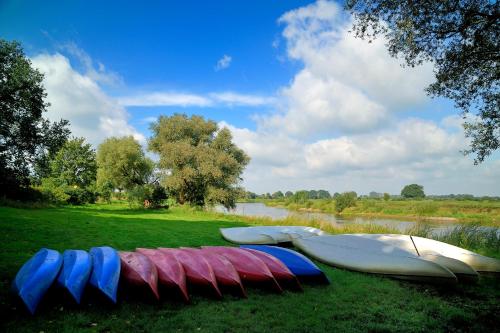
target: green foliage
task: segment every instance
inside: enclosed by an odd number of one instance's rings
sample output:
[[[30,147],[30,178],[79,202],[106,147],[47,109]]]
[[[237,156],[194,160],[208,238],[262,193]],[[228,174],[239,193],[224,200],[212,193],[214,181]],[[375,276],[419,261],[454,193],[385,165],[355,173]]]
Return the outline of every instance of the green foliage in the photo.
[[[384,201],[386,201],[390,200],[390,196],[391,197],[389,193],[384,193],[383,196]]]
[[[432,61],[436,80],[426,90],[431,96],[439,96],[452,99],[457,107],[466,114],[472,112],[476,113],[465,125],[466,135],[472,139],[470,148],[466,153],[476,153],[475,163],[481,162],[494,151],[500,147],[500,98],[498,65],[500,61],[500,51],[499,39],[500,31],[498,2],[485,0],[465,0],[461,1],[447,0],[440,1],[428,0],[421,1],[405,0],[396,1],[380,0],[348,0],[346,7],[355,14],[354,33],[357,37],[372,39],[380,35],[386,36],[388,49],[392,56],[402,56],[408,65],[414,66],[426,61]]]
[[[275,199],[280,199],[284,198],[284,196],[283,192],[279,191],[276,192],[275,191],[272,195],[272,198]]]
[[[66,186],[63,186],[56,184],[54,178],[44,178],[39,186],[36,186],[36,189],[40,191],[43,195],[44,201],[59,204],[67,203],[70,197],[70,195],[66,193]]]
[[[285,196],[287,198],[289,198],[293,196],[293,192],[290,191],[286,191]]]
[[[106,182],[101,182],[98,186],[98,191],[99,197],[103,200],[108,203],[111,203],[112,196],[115,188],[113,184],[109,181],[104,181]]]
[[[110,181],[114,188],[121,189],[129,189],[137,185],[142,185],[147,183],[153,171],[153,162],[145,156],[141,146],[131,135],[124,137],[115,137],[107,138],[104,142],[99,145],[97,152],[97,182],[98,186]]]
[[[405,185],[401,192],[401,196],[405,198],[424,198],[425,196],[424,190],[423,186],[416,184]]]
[[[337,213],[341,213],[343,211],[347,208],[352,207],[356,205],[357,197],[357,196],[356,192],[350,191],[352,192],[345,192],[339,195],[335,198],[335,209]]]
[[[168,205],[164,205],[165,201],[168,197],[166,191],[162,186],[149,184],[143,185],[136,185],[131,188],[126,192],[127,196],[127,200],[130,207],[137,208],[156,208],[163,207],[168,208]]]
[[[218,203],[222,204],[228,208],[234,207],[237,198],[241,192],[237,185],[240,181],[241,174],[249,161],[249,157],[233,143],[230,131],[226,128],[218,129],[216,123],[199,116],[190,116],[177,114],[170,117],[162,116],[152,126],[153,135],[149,142],[149,149],[160,155],[159,167],[165,172],[162,182],[170,193],[176,196],[179,203],[187,202],[191,204],[201,206],[207,203],[213,204]]]
[[[326,190],[319,190],[317,193],[317,198],[320,199],[330,199],[331,197],[330,193]]]
[[[289,201],[294,203],[297,204],[305,204],[308,200],[309,196],[308,191],[302,190],[298,191],[296,191],[294,195],[289,198]]]
[[[45,101],[46,95],[43,84],[43,75],[37,70],[33,68],[30,61],[25,55],[19,43],[15,42],[10,42],[0,39],[0,195],[22,200],[27,199],[26,190],[34,177],[38,182],[40,177],[45,175],[48,169],[48,161],[66,140],[69,134],[68,121],[62,120],[57,123],[51,123],[42,117],[48,105]]]

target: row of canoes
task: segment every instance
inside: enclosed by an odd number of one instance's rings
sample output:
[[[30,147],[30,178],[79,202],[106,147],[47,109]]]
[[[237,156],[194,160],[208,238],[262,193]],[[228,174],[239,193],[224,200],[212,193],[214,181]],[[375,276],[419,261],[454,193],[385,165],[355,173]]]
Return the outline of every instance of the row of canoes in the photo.
[[[460,281],[473,281],[478,279],[478,273],[500,273],[500,260],[484,256],[453,245],[431,239],[408,235],[384,234],[352,234],[330,235],[314,228],[295,226],[262,226],[258,227],[242,227],[221,229],[221,234],[226,240],[239,244],[276,244],[290,242],[297,248],[309,256],[332,266],[368,273],[380,274],[401,279],[422,281],[426,282],[453,283]]]
[[[179,296],[185,301],[189,301],[189,289],[196,288],[216,298],[221,298],[223,290],[246,297],[245,284],[267,287],[279,293],[284,289],[301,290],[301,281],[311,280],[322,283],[328,283],[326,276],[311,260],[301,254],[289,249],[271,246],[258,245],[250,246],[234,247],[212,246],[197,248],[167,248],[151,249],[139,248],[132,252],[123,251],[119,252],[110,247],[96,247],[87,252],[83,250],[66,250],[62,255],[54,250],[42,249],[22,266],[13,283],[13,289],[31,313],[34,313],[38,304],[46,292],[54,283],[65,290],[79,303],[87,285],[97,289],[111,301],[116,303],[119,283],[128,286],[127,290],[136,290],[158,299],[160,298],[159,288],[163,287],[167,294]]]

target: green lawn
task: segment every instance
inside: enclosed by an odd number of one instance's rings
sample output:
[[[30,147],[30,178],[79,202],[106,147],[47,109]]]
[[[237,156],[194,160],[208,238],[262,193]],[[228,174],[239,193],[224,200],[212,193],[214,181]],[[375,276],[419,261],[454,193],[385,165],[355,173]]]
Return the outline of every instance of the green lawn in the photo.
[[[167,300],[154,304],[138,300],[121,300],[117,306],[99,304],[94,297],[87,297],[79,308],[56,298],[44,302],[35,316],[30,316],[16,307],[13,296],[9,294],[10,284],[20,266],[42,246],[62,251],[69,248],[88,249],[93,246],[109,245],[121,250],[131,250],[136,247],[230,245],[219,236],[218,227],[244,226],[247,222],[241,218],[194,211],[183,208],[155,211],[131,210],[124,204],[40,209],[23,209],[0,207],[1,244],[0,269],[0,310],[2,315],[0,331],[13,332],[56,332],[60,331],[111,332],[153,331],[158,332],[303,332],[388,331],[411,332],[446,331],[471,331],[484,332],[493,331],[500,327],[500,279],[493,277],[482,277],[478,285],[462,285],[452,288],[410,283],[336,269],[321,265],[332,282],[329,286],[306,285],[302,293],[286,292],[281,295],[258,289],[249,289],[249,299],[238,299],[228,295],[221,302],[194,295],[192,304],[187,305]]]

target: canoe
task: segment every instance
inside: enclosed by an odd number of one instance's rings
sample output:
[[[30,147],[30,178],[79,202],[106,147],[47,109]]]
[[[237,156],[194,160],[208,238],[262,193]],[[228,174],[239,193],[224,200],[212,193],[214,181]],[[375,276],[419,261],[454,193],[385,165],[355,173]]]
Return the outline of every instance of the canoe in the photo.
[[[436,249],[441,244],[447,244],[424,238],[409,235],[389,234],[354,234],[358,237],[362,237],[383,242],[385,251],[393,248],[404,252],[422,259],[434,262],[449,269],[450,271],[454,273],[459,280],[466,281],[474,281],[478,280],[479,275],[471,266],[464,262],[441,254],[431,249]],[[423,240],[430,241],[430,244],[439,245],[432,247],[428,246],[426,251],[424,247],[417,248],[415,240],[417,238]],[[462,249],[453,246],[455,254],[460,252],[457,249],[471,253],[473,252]]]
[[[186,275],[182,266],[182,265],[172,253],[167,252],[163,252],[159,250],[153,249],[137,248],[136,251],[145,255],[153,262],[157,269],[158,275],[158,283],[170,289],[176,289],[179,293],[185,302],[189,302],[189,297],[187,289]]]
[[[267,253],[252,249],[246,248],[244,250],[249,252],[264,262],[280,285],[281,286],[287,286],[291,289],[298,290],[303,290],[296,276],[278,259],[271,255]]]
[[[150,259],[144,254],[137,252],[120,251],[119,254],[121,262],[121,278],[131,286],[143,287],[147,286],[157,300],[159,299],[158,288],[158,275],[156,267]]]
[[[81,298],[91,274],[92,266],[92,261],[89,253],[83,250],[66,250],[63,254],[63,261],[62,268],[57,278],[58,285],[66,289],[76,302],[78,304],[80,304]]]
[[[413,280],[427,282],[450,283],[456,283],[457,279],[455,275],[448,269],[436,263],[422,259],[417,256],[411,254],[404,250],[382,240],[373,239],[356,235],[330,235],[328,236],[319,236],[307,238],[298,238],[293,241],[294,245],[307,254],[316,259],[327,264],[360,272],[380,274],[402,279]]]
[[[117,292],[120,273],[120,258],[116,250],[107,246],[91,248],[89,252],[92,259],[93,267],[91,275],[89,280],[89,284],[99,290],[115,304],[117,300]]]
[[[207,253],[215,253],[221,255],[230,261],[238,273],[242,281],[245,282],[257,284],[265,284],[270,286],[275,290],[282,293],[282,289],[265,263],[254,255],[240,248],[219,246],[208,246],[200,248]]]
[[[217,282],[219,287],[226,287],[227,289],[236,290],[239,292],[242,297],[247,297],[247,295],[237,271],[236,270],[229,260],[219,254],[207,252],[200,249],[188,248],[180,248],[187,251],[192,251],[202,255],[213,269]]]
[[[210,290],[212,294],[219,298],[222,298],[222,294],[219,289],[214,271],[206,260],[201,254],[194,252],[180,249],[164,248],[158,248],[164,252],[173,254],[182,265],[185,272],[188,283],[202,288]]]
[[[324,272],[317,267],[310,259],[298,252],[293,250],[277,246],[261,245],[242,245],[241,248],[253,249],[267,253],[277,258],[286,265],[291,272],[301,281],[308,281],[322,283],[330,283]]]
[[[411,236],[414,243],[420,255],[438,255],[458,260],[468,265],[478,272],[491,273],[500,273],[500,260],[478,254],[456,246],[430,239],[415,236]]]
[[[42,248],[25,263],[18,272],[13,282],[12,289],[17,294],[31,314],[34,314],[39,302],[52,284],[56,278],[61,268],[63,260],[61,255],[58,251]]]
[[[299,237],[301,238],[327,234],[319,229],[311,227],[301,226],[258,226],[256,227],[245,227],[221,228],[220,231],[224,239],[237,244],[275,244],[291,242],[293,238]]]

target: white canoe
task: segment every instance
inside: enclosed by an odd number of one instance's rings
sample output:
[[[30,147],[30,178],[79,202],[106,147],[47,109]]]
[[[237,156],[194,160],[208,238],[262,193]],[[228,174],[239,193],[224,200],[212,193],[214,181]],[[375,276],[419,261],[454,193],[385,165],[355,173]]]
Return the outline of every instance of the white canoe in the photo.
[[[454,257],[449,257],[444,254],[437,251],[431,251],[431,245],[427,246],[427,251],[417,247],[414,240],[415,236],[395,234],[354,234],[354,236],[366,238],[378,241],[383,243],[383,252],[389,252],[394,248],[404,255],[405,254],[399,251],[403,251],[410,255],[434,262],[449,269],[451,271],[460,279],[469,280],[478,280],[478,274],[476,270],[465,262],[458,260]],[[439,248],[441,244],[451,246],[451,245],[433,240],[417,237],[420,239],[430,241],[435,244],[434,248]],[[472,252],[453,246],[454,248],[471,253]]]
[[[305,253],[318,260],[330,265],[362,272],[388,275],[397,278],[420,281],[453,283],[457,281],[456,276],[447,268],[434,262],[425,260],[414,254],[403,237],[396,237],[392,238],[388,235],[378,235],[380,239],[374,239],[373,236],[367,237],[363,235],[324,235],[314,237],[293,239],[293,244]]]
[[[275,244],[287,242],[291,242],[293,238],[302,238],[327,234],[319,229],[311,227],[301,226],[257,226],[255,227],[245,227],[225,228],[221,228],[220,231],[224,239],[237,244]]]
[[[479,272],[483,272],[500,273],[500,260],[482,255],[476,253],[456,246],[430,239],[415,236],[411,236],[416,248],[421,256],[425,257],[433,255],[438,255],[458,260],[468,265]]]

